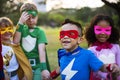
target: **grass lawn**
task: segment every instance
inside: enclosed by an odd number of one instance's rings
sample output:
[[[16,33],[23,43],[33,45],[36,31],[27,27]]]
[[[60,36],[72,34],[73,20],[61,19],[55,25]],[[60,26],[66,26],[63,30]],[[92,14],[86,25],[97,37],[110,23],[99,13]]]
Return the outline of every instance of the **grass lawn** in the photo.
[[[60,29],[58,28],[53,28],[55,29],[49,28],[43,28],[44,32],[45,31],[47,39],[48,39],[47,52],[50,65],[51,71],[55,69],[58,65],[57,52],[58,49],[62,47],[61,46],[59,40],[59,33]],[[82,47],[87,48],[86,41],[84,41],[79,45]],[[61,80],[59,76],[56,80]]]

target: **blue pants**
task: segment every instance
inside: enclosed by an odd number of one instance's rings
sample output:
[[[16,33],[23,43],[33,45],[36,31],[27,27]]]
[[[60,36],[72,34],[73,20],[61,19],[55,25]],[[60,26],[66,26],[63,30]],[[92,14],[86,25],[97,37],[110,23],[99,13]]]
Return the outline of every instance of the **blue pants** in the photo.
[[[3,70],[0,70],[0,80],[4,78],[4,74]]]

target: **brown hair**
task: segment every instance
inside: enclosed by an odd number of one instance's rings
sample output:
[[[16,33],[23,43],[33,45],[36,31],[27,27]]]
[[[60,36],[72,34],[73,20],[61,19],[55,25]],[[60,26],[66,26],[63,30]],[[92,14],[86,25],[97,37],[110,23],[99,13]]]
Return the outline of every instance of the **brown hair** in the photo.
[[[20,10],[21,14],[23,11],[31,10],[33,10],[37,11],[37,8],[35,4],[31,3],[25,3],[21,6]]]
[[[82,27],[80,23],[75,21],[73,21],[69,19],[65,19],[65,21],[61,24],[64,25],[69,23],[77,26],[79,33],[80,36],[83,36],[82,29]]]
[[[0,27],[4,25],[6,27],[10,26],[13,27],[13,23],[9,18],[5,17],[1,17],[0,20]]]

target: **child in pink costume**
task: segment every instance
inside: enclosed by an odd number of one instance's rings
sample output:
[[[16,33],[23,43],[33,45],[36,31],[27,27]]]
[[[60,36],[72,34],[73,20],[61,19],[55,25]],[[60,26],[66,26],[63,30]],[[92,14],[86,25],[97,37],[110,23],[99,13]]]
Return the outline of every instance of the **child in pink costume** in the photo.
[[[88,49],[92,51],[104,64],[109,64],[114,63],[118,65],[120,68],[120,47],[118,43],[119,39],[119,33],[118,31],[114,26],[113,20],[108,16],[100,14],[98,15],[96,15],[93,19],[90,25],[86,30],[85,35],[85,37],[88,43],[89,48]],[[120,80],[120,76],[119,78],[118,76],[120,73],[115,73],[111,74],[99,71],[93,74],[93,80]]]

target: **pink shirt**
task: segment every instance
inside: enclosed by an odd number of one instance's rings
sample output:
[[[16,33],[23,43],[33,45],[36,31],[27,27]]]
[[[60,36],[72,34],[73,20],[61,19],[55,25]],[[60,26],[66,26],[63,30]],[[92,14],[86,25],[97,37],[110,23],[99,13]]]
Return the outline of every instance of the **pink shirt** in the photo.
[[[117,44],[112,44],[113,47],[110,49],[102,49],[101,51],[97,51],[96,48],[98,46],[94,46],[87,48],[90,50],[104,63],[105,64],[115,63],[118,64],[119,68],[120,66],[120,46]],[[105,78],[106,78],[107,73],[104,73],[100,71],[96,73],[98,74],[98,75],[104,79]],[[117,80],[120,80],[120,76],[119,79]]]

